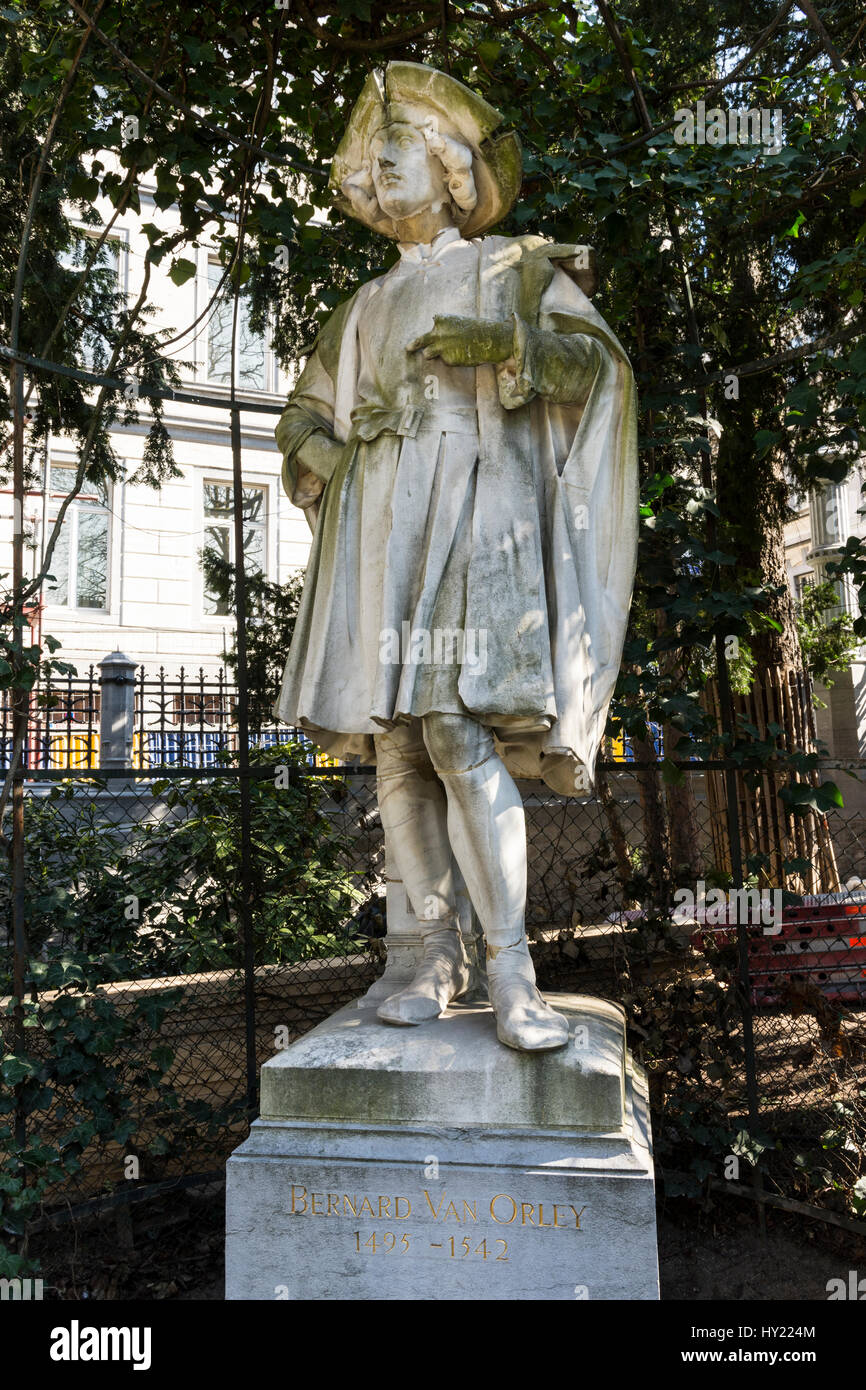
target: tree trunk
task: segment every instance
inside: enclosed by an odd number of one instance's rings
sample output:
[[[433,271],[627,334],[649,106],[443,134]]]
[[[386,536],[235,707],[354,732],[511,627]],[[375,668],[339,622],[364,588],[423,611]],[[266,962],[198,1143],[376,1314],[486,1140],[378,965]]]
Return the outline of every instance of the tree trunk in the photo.
[[[768,599],[767,614],[779,626],[763,628],[748,638],[754,662],[751,689],[732,698],[737,739],[766,741],[783,753],[816,752],[811,695],[799,643],[793,601],[787,580],[784,538],[788,485],[776,448],[756,449],[756,433],[777,431],[785,382],[761,376],[739,378],[735,395],[716,401],[721,430],[716,463],[716,494],[722,518],[721,547],[737,555],[737,585],[760,584],[779,591]],[[738,807],[745,873],[757,873],[762,885],[799,892],[834,891],[839,886],[827,820],[823,815],[794,816],[778,796],[788,781],[816,780],[814,774],[761,772],[751,788],[738,773]],[[760,313],[759,268],[733,237],[729,241],[730,307],[726,327],[735,361],[764,356],[774,347]],[[726,826],[722,827],[727,799],[722,774],[709,774],[709,795],[719,867],[730,869]],[[723,726],[718,690],[712,684],[706,695],[720,732]],[[792,860],[805,861],[801,867],[791,867]]]

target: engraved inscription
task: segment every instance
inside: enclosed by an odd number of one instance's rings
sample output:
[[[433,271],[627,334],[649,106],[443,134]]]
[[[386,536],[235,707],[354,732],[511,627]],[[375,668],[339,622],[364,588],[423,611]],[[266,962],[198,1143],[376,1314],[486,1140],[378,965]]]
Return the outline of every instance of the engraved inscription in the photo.
[[[349,1216],[378,1221],[402,1221],[412,1218],[443,1224],[472,1225],[490,1220],[496,1225],[522,1228],[581,1231],[586,1205],[546,1201],[528,1201],[504,1192],[494,1194],[490,1200],[452,1196],[446,1189],[433,1191],[422,1188],[421,1199],[402,1194],[377,1194],[315,1191],[303,1185],[290,1184],[289,1215],[316,1217]],[[507,1240],[484,1237],[480,1242],[453,1236],[438,1242],[426,1242],[417,1233],[357,1230],[352,1233],[355,1251],[360,1254],[407,1254],[425,1246],[449,1259],[509,1261]]]
[[[369,1216],[374,1220],[404,1220],[409,1216],[429,1216],[439,1222],[455,1222],[461,1226],[478,1221],[478,1200],[450,1197],[448,1193],[432,1194],[425,1187],[420,1189],[424,1200],[413,1205],[410,1197],[377,1195],[373,1197],[365,1193],[315,1193],[292,1182],[292,1193],[289,1202],[289,1216]],[[569,1202],[525,1202],[507,1193],[495,1193],[486,1208],[481,1207],[481,1219],[493,1220],[498,1226],[533,1226],[547,1230],[581,1230],[581,1217],[587,1209],[587,1203],[578,1208]]]

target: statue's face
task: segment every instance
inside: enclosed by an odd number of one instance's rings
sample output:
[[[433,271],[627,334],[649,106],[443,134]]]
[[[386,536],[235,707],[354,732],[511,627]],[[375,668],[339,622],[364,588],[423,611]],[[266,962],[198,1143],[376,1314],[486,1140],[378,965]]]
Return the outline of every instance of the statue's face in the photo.
[[[445,198],[445,172],[439,159],[429,151],[423,134],[413,126],[402,122],[394,122],[377,133],[370,144],[371,172],[377,199],[384,213],[396,221],[417,215]]]

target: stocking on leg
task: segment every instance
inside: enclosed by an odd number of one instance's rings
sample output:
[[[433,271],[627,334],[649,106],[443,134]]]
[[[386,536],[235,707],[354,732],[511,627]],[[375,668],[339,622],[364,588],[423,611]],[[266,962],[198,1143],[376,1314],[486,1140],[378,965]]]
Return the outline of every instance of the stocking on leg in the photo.
[[[433,771],[422,738],[410,729],[401,728],[376,737],[378,805],[390,852],[418,921],[424,944],[423,959],[410,985],[384,1001],[376,1013],[386,1023],[413,1025],[436,1017],[468,987],[470,975],[456,908],[456,898],[447,830],[445,794]]]
[[[472,719],[450,715],[429,715],[424,721],[424,736],[433,764],[444,785],[447,799],[447,825],[450,842],[486,937],[488,984],[500,1041],[518,1050],[537,1051],[562,1047],[568,1042],[568,1022],[545,1002],[537,988],[524,927],[526,888],[526,837],[523,804],[516,785],[494,749],[492,733]]]

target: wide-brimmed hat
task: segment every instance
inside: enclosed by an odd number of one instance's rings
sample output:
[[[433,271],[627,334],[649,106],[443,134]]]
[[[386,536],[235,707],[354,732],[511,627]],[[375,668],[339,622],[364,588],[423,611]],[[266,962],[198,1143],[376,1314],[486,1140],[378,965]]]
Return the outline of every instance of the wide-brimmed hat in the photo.
[[[491,105],[456,79],[426,65],[397,61],[369,75],[355,105],[332,164],[330,182],[337,208],[387,236],[397,236],[392,221],[373,204],[368,211],[342,194],[343,182],[360,171],[369,157],[369,145],[374,133],[390,120],[435,116],[439,132],[463,143],[473,151],[472,169],[477,197],[475,206],[461,221],[461,232],[466,237],[479,235],[501,220],[514,204],[520,188],[522,173],[520,142],[515,132],[506,132],[494,137],[493,133],[504,119]]]

